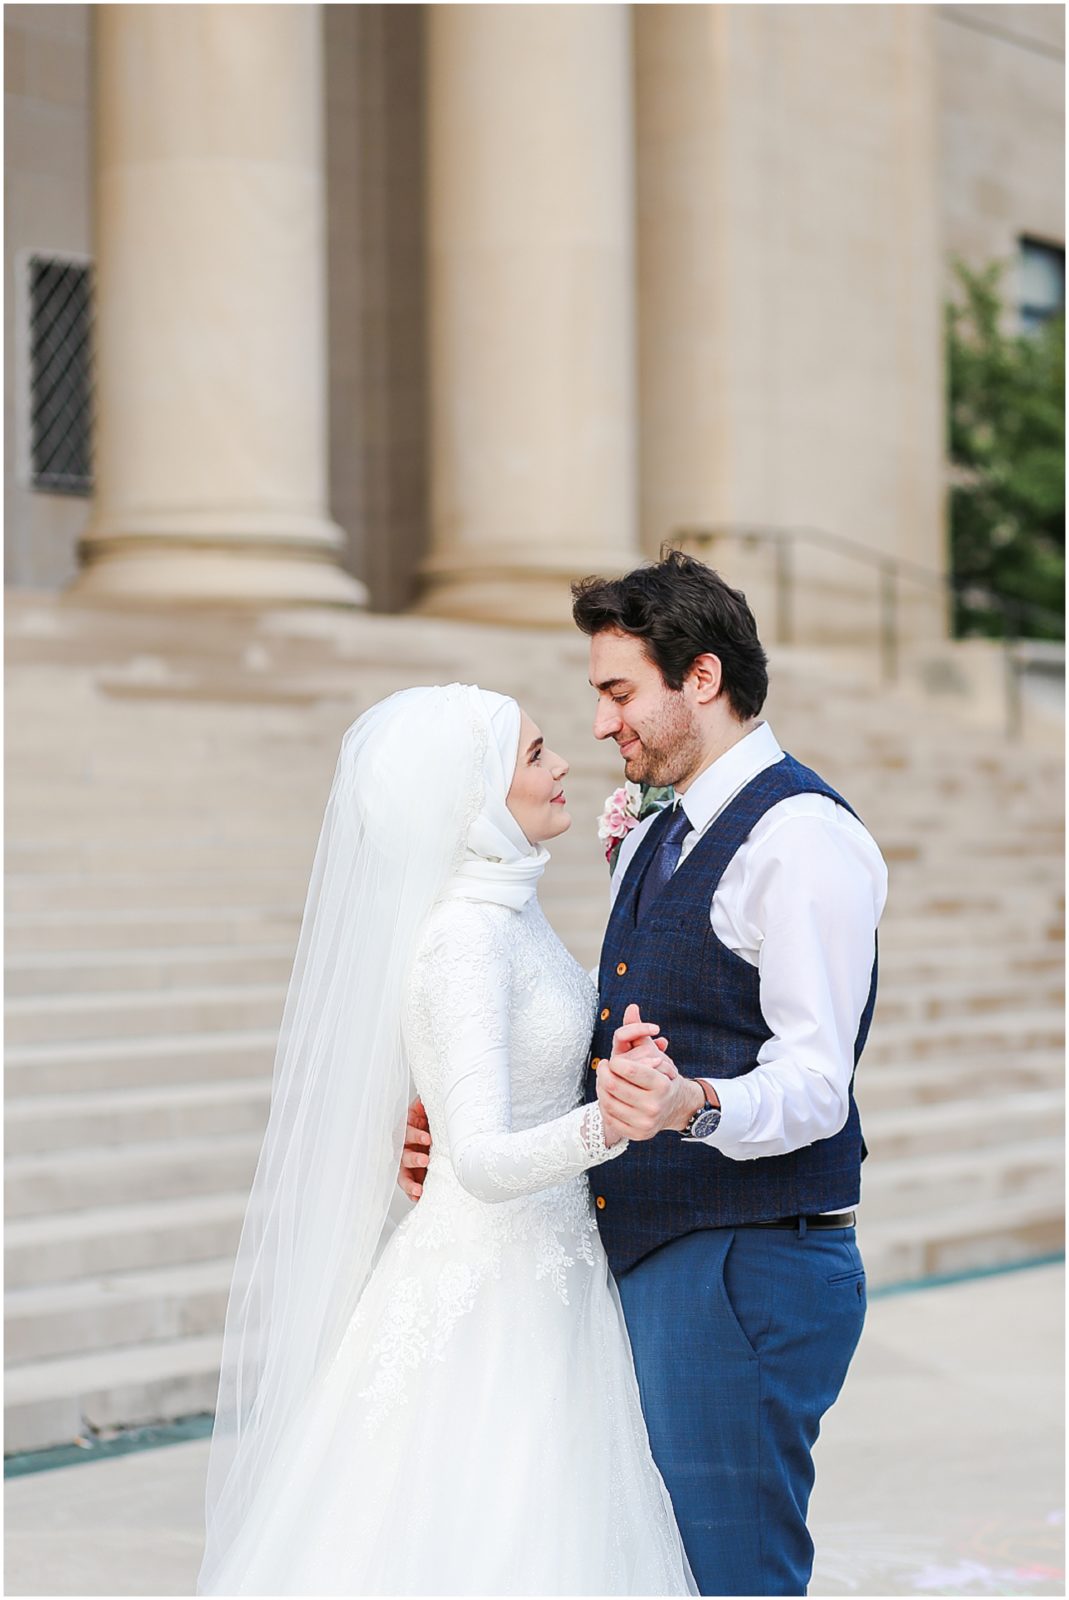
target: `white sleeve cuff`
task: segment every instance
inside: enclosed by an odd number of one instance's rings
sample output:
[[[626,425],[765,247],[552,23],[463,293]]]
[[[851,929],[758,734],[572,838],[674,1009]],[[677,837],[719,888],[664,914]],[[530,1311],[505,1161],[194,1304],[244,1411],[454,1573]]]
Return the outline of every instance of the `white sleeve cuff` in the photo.
[[[721,1117],[717,1128],[711,1135],[700,1141],[729,1154],[746,1139],[752,1124],[754,1110],[749,1087],[745,1077],[724,1080],[709,1078],[704,1080],[715,1092],[720,1103]]]

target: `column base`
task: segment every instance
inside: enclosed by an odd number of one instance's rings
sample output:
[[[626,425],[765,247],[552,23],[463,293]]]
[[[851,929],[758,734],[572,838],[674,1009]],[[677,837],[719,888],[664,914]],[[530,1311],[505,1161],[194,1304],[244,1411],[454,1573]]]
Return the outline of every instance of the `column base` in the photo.
[[[333,545],[273,540],[243,544],[220,541],[88,536],[78,548],[84,566],[67,593],[78,600],[132,603],[143,601],[208,606],[213,604],[263,606],[299,604],[365,608],[369,599],[365,586],[339,566]]]
[[[616,576],[634,568],[641,560],[638,552],[598,552],[584,559],[582,553],[549,560],[483,565],[444,559],[425,563],[422,574],[423,593],[411,609],[417,614],[450,619],[536,627],[567,627],[572,621],[570,584],[593,574]]]

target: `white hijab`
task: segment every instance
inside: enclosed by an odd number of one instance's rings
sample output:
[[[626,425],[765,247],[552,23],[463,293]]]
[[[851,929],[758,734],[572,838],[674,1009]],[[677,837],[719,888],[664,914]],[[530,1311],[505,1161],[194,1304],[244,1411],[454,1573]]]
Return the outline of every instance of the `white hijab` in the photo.
[[[519,756],[521,713],[516,701],[500,694],[471,687],[473,703],[487,723],[488,735],[483,762],[483,797],[481,810],[468,830],[465,855],[442,897],[494,902],[519,910],[535,896],[538,882],[549,859],[549,851],[529,841],[506,804]]]

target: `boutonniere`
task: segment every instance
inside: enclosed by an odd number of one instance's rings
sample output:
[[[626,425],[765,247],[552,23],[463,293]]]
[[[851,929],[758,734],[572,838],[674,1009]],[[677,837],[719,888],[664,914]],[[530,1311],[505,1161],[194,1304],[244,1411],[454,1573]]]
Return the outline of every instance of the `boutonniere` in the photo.
[[[626,782],[608,796],[598,823],[598,836],[605,846],[605,852],[610,874],[614,871],[622,842],[629,832],[648,817],[674,801],[674,789],[670,786],[655,786]]]

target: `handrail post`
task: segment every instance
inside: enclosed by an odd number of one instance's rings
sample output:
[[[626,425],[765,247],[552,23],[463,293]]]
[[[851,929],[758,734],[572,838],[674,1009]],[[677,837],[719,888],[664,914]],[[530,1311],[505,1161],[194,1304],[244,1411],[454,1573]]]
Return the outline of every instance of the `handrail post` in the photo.
[[[1019,631],[1016,608],[1005,604],[1003,611],[1004,680],[1006,699],[1006,733],[1008,740],[1016,742],[1022,736],[1023,712],[1020,663],[1018,657]]]
[[[881,682],[893,683],[900,677],[903,646],[901,626],[903,584],[910,583],[912,592],[938,590],[948,600],[945,622],[953,639],[960,628],[967,632],[969,609],[978,606],[1003,618],[1002,639],[1006,737],[1012,740],[1022,737],[1026,717],[1020,644],[1023,624],[1029,619],[1038,626],[1057,629],[1057,638],[1064,641],[1064,617],[1050,608],[1008,599],[984,587],[979,589],[950,574],[934,572],[909,559],[896,559],[854,540],[814,528],[731,524],[677,526],[672,539],[693,540],[707,561],[718,539],[741,541],[746,551],[772,546],[775,629],[778,644],[794,644],[796,626],[796,574],[797,546],[806,545],[833,552],[878,573],[879,648]],[[768,572],[762,560],[761,573]]]
[[[775,566],[776,574],[776,620],[777,642],[782,645],[790,645],[793,641],[793,545],[791,535],[780,532],[776,536]]]
[[[880,649],[882,682],[893,683],[898,679],[899,661],[897,566],[893,560],[888,560],[881,564],[880,573]]]

